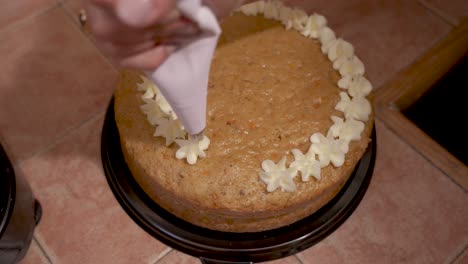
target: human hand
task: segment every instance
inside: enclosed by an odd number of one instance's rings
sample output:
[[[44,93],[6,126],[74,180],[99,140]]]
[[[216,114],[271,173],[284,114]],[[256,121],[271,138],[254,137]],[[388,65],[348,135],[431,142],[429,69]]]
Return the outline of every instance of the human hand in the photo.
[[[156,69],[175,49],[174,40],[183,36],[188,36],[198,34],[198,28],[190,21],[180,16],[175,7],[176,0],[85,0],[85,7],[88,26],[99,49],[116,65],[122,67],[144,70]]]
[[[85,6],[88,25],[98,47],[116,66],[144,70],[153,70],[163,63],[174,50],[178,39],[194,36],[199,33],[197,26],[179,14],[176,8],[176,0],[85,0]],[[245,2],[250,2],[243,0],[208,0],[203,3],[210,7],[219,19],[225,17],[233,10]]]

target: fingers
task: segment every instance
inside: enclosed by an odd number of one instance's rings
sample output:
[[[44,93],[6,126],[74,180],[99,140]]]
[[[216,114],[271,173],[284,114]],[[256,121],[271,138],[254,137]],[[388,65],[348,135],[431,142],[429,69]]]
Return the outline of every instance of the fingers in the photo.
[[[88,25],[97,46],[113,62],[118,66],[143,70],[155,70],[175,50],[175,46],[199,33],[198,27],[192,22],[182,17],[176,7],[176,0],[87,0],[86,7]]]
[[[170,38],[173,35],[182,35],[184,34],[192,36],[198,33],[199,29],[194,23],[183,18],[179,18],[170,22],[163,24],[157,24],[149,27],[141,28],[132,28],[124,24],[110,12],[107,9],[94,6],[88,9],[87,13],[90,31],[96,40],[105,42],[110,41],[123,45],[129,45],[143,42],[151,40],[157,40]]]
[[[160,45],[152,49],[122,59],[119,63],[120,66],[126,68],[132,68],[142,70],[153,70],[160,66],[167,58],[171,53],[175,51],[175,46],[164,46]]]
[[[124,23],[132,27],[138,28],[147,27],[151,25],[155,24],[155,22],[164,20],[168,14],[174,14],[176,2],[175,0],[167,1],[169,0],[117,0],[115,10],[117,17],[121,19]]]
[[[111,41],[103,41],[96,43],[98,47],[106,56],[111,58],[115,61],[121,60],[123,58],[142,52],[144,52],[155,47],[157,45],[153,40],[132,44],[121,44]]]
[[[191,36],[196,34],[199,32],[199,28],[192,22],[183,18],[178,19],[168,23],[155,25],[147,28],[146,31],[151,33],[152,31],[153,37],[168,37],[172,35],[183,34],[189,35]]]

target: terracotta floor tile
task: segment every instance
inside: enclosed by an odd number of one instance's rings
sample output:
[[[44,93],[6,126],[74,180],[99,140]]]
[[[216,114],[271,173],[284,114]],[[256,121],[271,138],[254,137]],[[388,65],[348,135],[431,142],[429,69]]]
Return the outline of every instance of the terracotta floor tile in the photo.
[[[74,21],[78,24],[79,24],[78,15],[83,8],[84,7],[83,0],[64,0],[63,4],[65,8]]]
[[[96,49],[69,20],[62,8],[56,8],[25,24],[15,30],[0,34],[0,53],[2,60],[0,67],[0,133],[9,146],[13,156],[21,159],[28,156],[57,139],[70,129],[82,123],[96,113],[105,109],[114,87],[117,76],[116,72],[101,56]]]
[[[468,262],[468,249],[465,249],[461,255],[457,257],[453,264],[467,264]]]
[[[301,264],[301,263],[297,257],[297,256],[292,255],[294,256],[291,256],[284,258],[271,261],[263,262],[261,263],[268,264]]]
[[[173,250],[157,262],[157,264],[171,264],[175,263],[180,264],[199,264],[201,263],[199,259],[186,254],[176,250]],[[288,257],[271,261],[262,262],[260,263],[271,264],[302,264],[296,256],[290,256]]]
[[[337,0],[320,1],[300,0],[292,0],[293,5],[306,6],[309,12],[315,12],[325,15],[331,28],[341,37],[354,45],[357,55],[365,64],[368,77],[377,88],[387,81],[400,70],[411,63],[449,32],[451,27],[416,1],[408,1],[400,0],[396,1],[380,0],[351,0],[347,1]]]
[[[182,264],[199,264],[201,263],[199,259],[173,249],[165,256],[156,263],[159,264],[175,264],[173,263]]]
[[[157,264],[171,264],[175,263],[180,264],[200,264],[200,260],[199,259],[186,254],[176,250],[173,250],[157,262]],[[296,256],[290,256],[288,257],[271,261],[262,262],[260,263],[271,264],[302,264]]]
[[[43,215],[35,235],[54,263],[124,263],[152,263],[167,247],[146,233],[128,216],[117,202],[110,189],[104,176],[100,157],[100,141],[103,118],[101,114],[70,135],[59,144],[47,151],[22,162],[20,168],[28,179],[37,198],[43,206]]]
[[[377,122],[377,160],[371,184],[363,200],[352,216],[336,231],[320,243],[309,249],[298,254],[303,263],[442,263],[457,254],[468,238],[468,211],[466,205],[468,201],[468,195],[460,188],[411,148],[389,131],[381,122]]]
[[[39,247],[36,241],[34,240],[33,239],[25,257],[18,263],[21,264],[50,264],[48,260]]]
[[[443,15],[448,17],[449,19],[454,21],[456,23],[460,22],[463,18],[468,18],[468,2],[465,0],[452,0],[448,1],[440,0],[421,0],[421,1],[429,4],[434,8],[441,11]]]
[[[23,0],[19,1],[2,1],[2,7],[0,10],[0,30],[4,29],[16,22],[23,19],[27,18],[35,14],[37,14],[51,7],[56,4],[59,0]]]

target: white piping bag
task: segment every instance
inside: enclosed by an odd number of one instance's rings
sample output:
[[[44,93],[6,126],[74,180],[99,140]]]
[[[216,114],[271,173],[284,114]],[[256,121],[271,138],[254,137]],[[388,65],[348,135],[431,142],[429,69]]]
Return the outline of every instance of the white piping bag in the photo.
[[[178,45],[175,52],[169,56],[167,60],[155,70],[146,72],[147,76],[157,85],[163,95],[171,106],[180,121],[189,135],[193,136],[202,134],[206,125],[206,111],[208,78],[213,55],[221,30],[217,20],[211,9],[203,5],[200,0],[180,0],[176,2],[178,11],[185,17],[197,24],[202,33],[192,39],[188,39]],[[131,1],[132,4],[137,5],[139,1]]]

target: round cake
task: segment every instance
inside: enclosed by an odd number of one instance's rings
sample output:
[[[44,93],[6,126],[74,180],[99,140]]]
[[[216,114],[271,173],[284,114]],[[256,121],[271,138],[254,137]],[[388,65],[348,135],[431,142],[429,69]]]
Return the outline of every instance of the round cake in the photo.
[[[150,85],[140,72],[122,70],[118,87],[115,92],[115,118],[125,159],[136,181],[149,196],[162,207],[178,217],[195,225],[215,230],[231,232],[255,232],[277,228],[293,223],[316,212],[336,195],[349,177],[368,146],[373,124],[373,116],[369,101],[370,84],[364,76],[364,69],[350,44],[339,38],[326,26],[326,20],[318,14],[308,15],[298,9],[287,8],[277,1],[261,1],[245,6],[222,22],[222,34],[215,52],[209,77],[206,134],[210,141],[209,148],[205,152],[206,156],[197,160],[196,164],[189,164],[186,160],[175,158],[179,146],[156,133],[157,125],[148,121],[148,107],[155,106],[146,100],[143,85]]]

